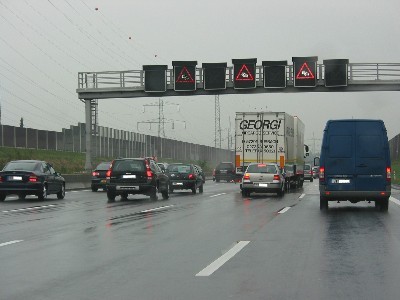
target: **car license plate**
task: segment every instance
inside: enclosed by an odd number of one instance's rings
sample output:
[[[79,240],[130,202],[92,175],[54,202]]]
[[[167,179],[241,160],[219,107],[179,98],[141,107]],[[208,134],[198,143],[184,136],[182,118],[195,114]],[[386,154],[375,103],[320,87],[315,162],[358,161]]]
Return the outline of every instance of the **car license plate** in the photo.
[[[126,179],[132,178],[136,178],[136,175],[123,175],[123,178],[128,178]]]
[[[258,183],[258,186],[261,187],[268,187],[268,184],[266,183]]]
[[[332,179],[332,183],[350,183],[350,179]]]
[[[181,182],[174,182],[173,185],[183,185],[183,183]]]
[[[227,173],[227,170],[221,170],[220,173]]]
[[[22,176],[10,176],[10,180],[18,181],[22,181]]]
[[[101,183],[106,183],[106,180],[104,178],[102,181],[101,179]]]

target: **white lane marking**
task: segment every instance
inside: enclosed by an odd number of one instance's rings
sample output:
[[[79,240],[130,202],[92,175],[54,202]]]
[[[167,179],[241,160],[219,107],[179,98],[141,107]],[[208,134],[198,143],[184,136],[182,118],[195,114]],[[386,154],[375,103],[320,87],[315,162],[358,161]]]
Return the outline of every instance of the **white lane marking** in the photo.
[[[11,241],[3,243],[0,244],[0,247],[9,245],[21,242],[24,240],[13,240],[15,241]]]
[[[400,206],[400,201],[395,198],[391,196],[390,197],[389,199],[391,199],[389,200],[396,204]]]
[[[57,206],[55,205],[46,205],[44,206],[40,206],[25,208],[9,210],[2,211],[3,213],[14,212],[19,212],[24,211],[37,209],[41,209],[51,207]]]
[[[222,193],[218,194],[210,196],[210,198],[215,197],[222,195],[225,195],[227,193]]]
[[[299,198],[300,199],[302,199],[306,194],[303,193]]]
[[[284,208],[277,213],[282,214],[288,211],[291,207],[286,207]]]
[[[175,205],[168,205],[170,206],[165,206],[154,208],[141,211],[140,213],[144,213],[149,212],[160,210],[172,207]]]
[[[210,264],[194,276],[209,276],[212,274],[233,257],[240,251],[248,244],[251,242],[249,241],[240,241],[235,245],[230,249],[230,250]]]

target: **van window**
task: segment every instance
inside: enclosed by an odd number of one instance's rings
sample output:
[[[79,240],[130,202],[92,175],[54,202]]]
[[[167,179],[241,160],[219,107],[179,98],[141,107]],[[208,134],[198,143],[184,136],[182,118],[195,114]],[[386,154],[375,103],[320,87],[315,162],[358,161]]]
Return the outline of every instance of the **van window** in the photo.
[[[336,135],[332,135],[331,137],[330,135],[329,146],[329,156],[332,158],[350,158],[352,154],[352,137],[350,136]]]
[[[362,135],[364,136],[359,136],[359,140],[358,141],[359,145],[359,149],[358,149],[360,157],[369,158],[379,158],[383,157],[383,148],[382,137],[380,136]]]

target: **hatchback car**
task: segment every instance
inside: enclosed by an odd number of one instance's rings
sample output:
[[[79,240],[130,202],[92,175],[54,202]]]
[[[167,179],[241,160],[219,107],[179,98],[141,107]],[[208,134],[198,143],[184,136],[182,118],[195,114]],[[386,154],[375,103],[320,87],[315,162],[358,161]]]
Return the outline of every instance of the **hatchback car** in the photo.
[[[312,164],[305,164],[304,167],[304,180],[310,180],[308,181],[313,182],[313,171],[311,165]]]
[[[173,163],[168,166],[166,174],[169,176],[169,189],[171,193],[175,190],[187,190],[187,189],[191,190],[193,194],[196,194],[197,188],[199,191],[199,193],[203,193],[203,179],[201,175],[197,169],[191,164],[177,163]]]
[[[157,193],[158,192],[162,194],[163,199],[169,199],[169,193],[168,188],[169,180],[168,176],[164,174],[154,160],[147,158],[124,158],[120,159],[117,159],[112,162],[109,169],[106,174],[106,181],[107,197],[109,202],[114,202],[117,195],[121,196],[121,200],[127,200],[129,194],[141,194],[150,196],[151,200],[158,200]]]
[[[65,180],[59,173],[55,171],[51,164],[44,161],[34,160],[18,160],[7,163],[0,173],[0,201],[4,201],[7,195],[14,194],[18,195],[20,199],[24,199],[28,195],[33,195],[37,196],[39,200],[45,200],[49,194],[56,194],[58,199],[63,199],[65,196]]]
[[[91,185],[91,189],[94,193],[95,192],[100,188],[104,190],[106,190],[106,173],[110,166],[111,162],[101,162],[92,172]]]
[[[235,165],[231,162],[221,162],[216,166],[215,171],[214,177],[216,182],[220,182],[221,180],[225,180],[228,182],[235,180],[236,176],[236,172]]]
[[[250,193],[254,192],[259,193],[277,193],[281,198],[284,194],[285,190],[285,179],[278,165],[271,163],[267,164],[255,163],[251,163],[247,168],[242,178],[241,188],[243,197],[250,196]]]

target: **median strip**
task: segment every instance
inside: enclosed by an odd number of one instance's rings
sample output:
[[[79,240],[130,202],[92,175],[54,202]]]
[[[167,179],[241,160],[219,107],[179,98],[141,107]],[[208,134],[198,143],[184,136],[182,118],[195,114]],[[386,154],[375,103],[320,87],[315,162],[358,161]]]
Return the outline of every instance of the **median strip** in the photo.
[[[249,241],[240,241],[235,245],[227,252],[223,255],[221,256],[213,262],[198,273],[194,276],[209,276],[212,274],[228,261],[232,258],[248,244],[251,242]]]

